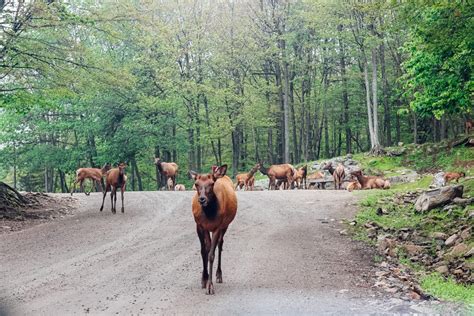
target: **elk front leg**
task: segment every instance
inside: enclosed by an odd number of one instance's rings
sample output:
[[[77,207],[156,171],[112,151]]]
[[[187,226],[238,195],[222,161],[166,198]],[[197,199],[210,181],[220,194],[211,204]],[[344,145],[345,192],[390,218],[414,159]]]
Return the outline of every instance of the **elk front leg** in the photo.
[[[197,233],[200,241],[201,247],[201,254],[203,266],[202,276],[201,280],[201,284],[202,288],[206,288],[208,279],[209,279],[208,268],[208,255],[211,244],[211,241],[210,236],[208,231],[206,231],[198,226],[197,227]]]
[[[124,197],[125,185],[121,187],[121,201],[122,203],[121,212],[124,213]]]
[[[219,283],[223,283],[221,265],[221,256],[223,249],[224,236],[226,231],[226,229],[223,229],[222,231],[218,245],[218,265],[216,273],[216,282]]]
[[[207,282],[207,294],[212,295],[215,293],[213,284],[212,280],[213,270],[213,264],[215,256],[215,250],[220,239],[221,232],[222,231],[218,230],[212,234],[212,240],[210,249],[208,257],[209,267],[209,278]]]

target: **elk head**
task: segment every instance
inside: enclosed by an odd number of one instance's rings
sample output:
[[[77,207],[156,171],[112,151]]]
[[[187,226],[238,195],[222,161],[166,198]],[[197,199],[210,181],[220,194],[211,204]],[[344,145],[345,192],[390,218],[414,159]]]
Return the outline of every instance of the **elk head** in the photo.
[[[104,174],[111,169],[111,165],[108,161],[106,164],[105,163],[101,170],[102,172],[102,174]]]
[[[127,164],[125,163],[121,163],[118,165],[119,173],[120,175],[124,175],[125,171],[125,169],[127,166]]]
[[[207,207],[211,203],[215,201],[214,185],[217,180],[225,176],[227,169],[227,165],[223,165],[221,166],[212,166],[210,174],[199,174],[193,171],[189,171],[191,176],[195,181],[194,185],[197,191],[198,197],[198,201],[203,207]]]

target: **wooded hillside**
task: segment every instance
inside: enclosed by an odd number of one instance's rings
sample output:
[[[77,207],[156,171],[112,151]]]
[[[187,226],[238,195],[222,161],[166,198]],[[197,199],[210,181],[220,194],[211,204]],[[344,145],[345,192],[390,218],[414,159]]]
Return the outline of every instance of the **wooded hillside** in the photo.
[[[159,188],[153,156],[180,164],[179,182],[186,180],[186,170],[208,170],[212,164],[228,163],[233,173],[249,169],[256,161],[296,163],[369,150],[376,154],[384,147],[404,143],[438,141],[464,132],[465,122],[472,110],[473,83],[472,78],[474,38],[474,4],[467,1],[423,4],[413,1],[252,0],[201,0],[132,2],[128,1],[31,1],[0,2],[0,178],[16,188],[53,192],[67,192],[77,167],[101,166],[106,162],[128,162],[129,190],[147,190]]]

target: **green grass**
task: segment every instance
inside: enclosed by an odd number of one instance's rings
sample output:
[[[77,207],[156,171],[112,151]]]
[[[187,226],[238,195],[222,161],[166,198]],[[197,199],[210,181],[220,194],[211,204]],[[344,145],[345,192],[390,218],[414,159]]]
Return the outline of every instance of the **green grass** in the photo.
[[[458,301],[463,302],[470,305],[470,310],[474,309],[474,285],[465,285],[457,284],[454,280],[450,279],[445,279],[437,273],[433,273],[426,276],[421,279],[421,286],[426,293],[430,294],[438,298],[449,301]]]

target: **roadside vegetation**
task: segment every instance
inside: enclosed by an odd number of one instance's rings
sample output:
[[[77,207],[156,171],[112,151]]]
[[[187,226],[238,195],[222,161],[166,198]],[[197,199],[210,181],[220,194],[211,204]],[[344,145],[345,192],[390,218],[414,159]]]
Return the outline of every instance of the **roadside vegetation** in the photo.
[[[433,173],[441,171],[452,171],[465,172],[466,176],[458,182],[465,187],[463,197],[474,197],[474,149],[467,147],[450,148],[449,143],[445,143],[402,146],[395,149],[403,151],[402,155],[395,157],[371,157],[360,154],[355,155],[354,159],[358,160],[367,173],[383,175],[387,177],[406,172],[416,171],[419,175],[417,180],[407,183],[393,184],[391,189],[385,191],[377,190],[356,192],[360,197],[360,211],[352,224],[355,238],[362,240],[378,248],[382,255],[411,270],[425,293],[440,299],[474,304],[474,292],[473,277],[474,259],[471,253],[474,246],[473,231],[474,218],[473,216],[474,206],[470,204],[466,206],[452,205],[437,208],[424,213],[416,211],[413,204],[421,192],[427,190],[433,179]],[[448,238],[455,234],[459,235],[456,244],[446,245]],[[383,260],[378,256],[378,261]]]

